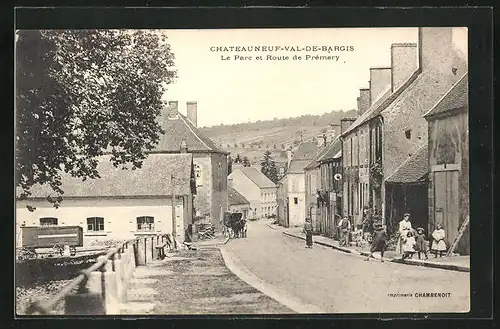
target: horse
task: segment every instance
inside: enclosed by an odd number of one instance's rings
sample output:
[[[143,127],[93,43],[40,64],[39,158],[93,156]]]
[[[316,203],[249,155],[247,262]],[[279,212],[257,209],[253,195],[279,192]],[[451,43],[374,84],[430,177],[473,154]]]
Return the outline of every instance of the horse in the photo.
[[[224,225],[227,229],[229,232],[229,236],[230,238],[234,237],[238,238],[247,236],[246,235],[245,225],[246,221],[242,218],[244,214],[240,213],[231,213],[227,212],[225,215],[224,220]]]

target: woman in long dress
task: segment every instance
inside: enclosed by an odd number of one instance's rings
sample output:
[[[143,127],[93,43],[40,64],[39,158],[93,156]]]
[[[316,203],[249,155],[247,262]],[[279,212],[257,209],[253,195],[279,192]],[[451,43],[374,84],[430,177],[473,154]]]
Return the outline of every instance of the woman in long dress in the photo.
[[[397,250],[399,254],[403,254],[403,246],[406,240],[408,233],[409,232],[413,231],[413,229],[410,221],[410,217],[409,213],[405,213],[404,216],[403,221],[402,219],[399,223],[399,230],[398,228],[399,237],[398,241]]]
[[[435,254],[435,258],[437,258],[438,253],[441,258],[446,249],[445,236],[445,232],[441,224],[437,224],[436,229],[433,231],[432,235],[433,241],[431,247],[431,252]]]

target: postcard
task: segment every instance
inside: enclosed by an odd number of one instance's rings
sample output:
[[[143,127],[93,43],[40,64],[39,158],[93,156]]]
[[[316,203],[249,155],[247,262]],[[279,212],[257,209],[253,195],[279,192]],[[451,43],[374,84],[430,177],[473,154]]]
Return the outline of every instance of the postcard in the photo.
[[[470,309],[469,155],[468,28],[459,27],[211,29],[97,29],[19,30],[15,32],[16,150],[16,315],[105,315],[122,316],[254,314],[467,313]]]

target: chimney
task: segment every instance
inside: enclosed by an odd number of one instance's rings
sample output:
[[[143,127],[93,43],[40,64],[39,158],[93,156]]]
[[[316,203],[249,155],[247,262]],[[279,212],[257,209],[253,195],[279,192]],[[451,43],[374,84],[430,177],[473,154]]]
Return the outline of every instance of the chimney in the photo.
[[[341,118],[341,134],[343,134],[356,119],[357,118],[353,118],[345,117],[346,118]]]
[[[396,43],[391,45],[391,66],[392,70],[391,75],[391,86],[393,92],[399,88],[412,74],[418,67],[418,58],[417,56],[418,52],[417,43]]]
[[[178,115],[178,101],[169,101],[168,104],[169,111],[168,113],[168,117],[171,118],[176,118]]]
[[[195,101],[190,101],[186,102],[187,113],[187,117],[194,126],[197,127],[197,102]]]
[[[370,102],[371,104],[375,103],[378,98],[386,91],[389,86],[390,88],[391,80],[391,67],[371,67],[370,70]]]
[[[287,151],[287,168],[290,168],[290,164],[292,160],[293,154],[291,149],[290,147]]]
[[[358,111],[359,115],[361,115],[369,108],[371,104],[370,89],[366,88],[362,89],[360,89],[360,95],[357,99],[358,105]]]
[[[423,72],[434,71],[439,74],[439,73],[452,74],[452,61],[453,55],[452,32],[452,27],[427,27],[425,28],[419,28],[418,32],[419,42],[419,64]]]

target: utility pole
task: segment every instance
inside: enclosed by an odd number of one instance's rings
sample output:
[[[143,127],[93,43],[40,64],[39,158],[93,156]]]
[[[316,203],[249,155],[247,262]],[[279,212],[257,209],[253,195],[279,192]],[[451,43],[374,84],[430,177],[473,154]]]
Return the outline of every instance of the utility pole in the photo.
[[[172,237],[173,241],[174,249],[177,249],[176,232],[176,213],[175,209],[176,205],[175,198],[176,200],[175,191],[175,179],[174,175],[171,175],[171,186],[172,192],[171,190],[172,198],[172,202],[171,206],[172,210]]]

